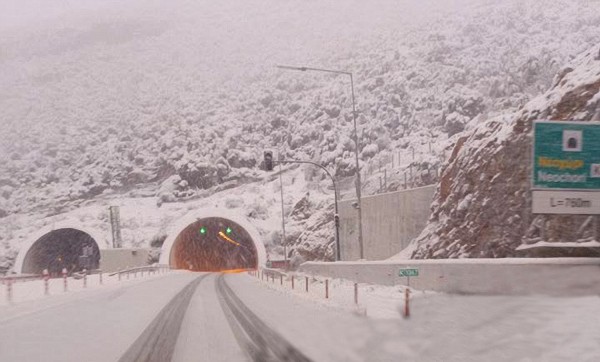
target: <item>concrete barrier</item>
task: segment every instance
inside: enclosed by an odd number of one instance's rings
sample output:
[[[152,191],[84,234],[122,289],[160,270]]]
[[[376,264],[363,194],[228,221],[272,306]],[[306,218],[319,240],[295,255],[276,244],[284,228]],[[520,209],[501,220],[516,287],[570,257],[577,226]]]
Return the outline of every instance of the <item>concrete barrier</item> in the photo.
[[[138,267],[147,266],[149,262],[150,249],[144,248],[138,248],[130,249],[120,248],[118,249],[100,249],[100,269],[106,272],[113,272],[132,267]]]
[[[408,278],[397,276],[400,268],[418,268],[419,277],[410,277],[410,286],[417,289],[463,294],[508,295],[531,295],[536,294],[560,296],[600,295],[600,258],[516,258],[508,259],[464,259],[346,262],[327,263],[323,262],[308,262],[301,265],[298,271],[325,277],[349,279],[356,282],[389,285],[407,285]]]
[[[362,199],[364,257],[368,260],[380,260],[389,258],[406,248],[412,239],[418,236],[425,226],[430,214],[430,207],[435,190],[435,186],[426,186],[418,188],[364,197]],[[358,242],[358,227],[357,212],[353,204],[355,200],[344,200],[339,203],[341,256],[343,260],[356,260],[360,258]]]

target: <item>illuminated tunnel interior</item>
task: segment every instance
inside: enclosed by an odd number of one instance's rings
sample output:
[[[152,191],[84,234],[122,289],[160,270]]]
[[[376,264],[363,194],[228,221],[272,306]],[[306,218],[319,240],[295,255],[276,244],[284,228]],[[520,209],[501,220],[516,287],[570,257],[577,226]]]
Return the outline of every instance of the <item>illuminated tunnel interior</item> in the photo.
[[[198,220],[185,228],[175,239],[170,257],[170,265],[177,269],[185,269],[195,271],[222,271],[248,269],[255,269],[258,265],[258,259],[256,247],[250,235],[243,227],[228,219],[216,217],[211,217]]]
[[[80,230],[69,228],[64,228],[51,231],[40,238],[30,248],[25,256],[23,263],[22,273],[41,274],[44,269],[48,269],[52,275],[60,275],[63,268],[67,269],[69,273],[76,272],[86,269],[91,270],[99,268],[100,254],[98,246],[95,240],[88,234]]]

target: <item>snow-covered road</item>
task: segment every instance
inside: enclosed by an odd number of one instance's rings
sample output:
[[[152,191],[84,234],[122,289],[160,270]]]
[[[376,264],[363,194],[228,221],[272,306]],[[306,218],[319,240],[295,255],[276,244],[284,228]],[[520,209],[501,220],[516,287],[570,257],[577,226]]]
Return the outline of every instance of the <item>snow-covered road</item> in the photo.
[[[581,298],[452,296],[435,293],[416,299],[411,319],[391,318],[373,318],[356,315],[331,303],[320,303],[271,286],[246,274],[217,274],[176,272],[143,280],[138,280],[6,306],[0,309],[0,361],[233,361],[254,359],[261,361],[392,361],[403,360],[436,361],[527,360],[562,361],[566,360],[591,361],[600,354],[600,299],[596,296]]]

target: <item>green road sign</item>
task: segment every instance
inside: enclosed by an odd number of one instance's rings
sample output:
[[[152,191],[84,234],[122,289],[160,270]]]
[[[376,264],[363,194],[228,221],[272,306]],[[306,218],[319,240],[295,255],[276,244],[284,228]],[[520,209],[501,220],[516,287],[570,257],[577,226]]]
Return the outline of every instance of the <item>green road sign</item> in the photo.
[[[415,277],[419,275],[418,269],[414,268],[407,268],[403,269],[400,269],[398,275],[401,277]]]
[[[534,126],[533,167],[532,189],[563,189],[586,190],[600,190],[600,122],[569,122],[547,121],[535,121]]]

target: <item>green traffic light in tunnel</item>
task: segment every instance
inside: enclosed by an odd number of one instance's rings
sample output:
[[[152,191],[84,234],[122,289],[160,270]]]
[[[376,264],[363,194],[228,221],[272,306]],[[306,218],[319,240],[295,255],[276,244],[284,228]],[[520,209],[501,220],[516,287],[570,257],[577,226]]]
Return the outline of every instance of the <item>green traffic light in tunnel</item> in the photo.
[[[205,235],[207,231],[205,227],[201,227],[199,231],[201,233],[199,234]]]
[[[228,235],[232,233],[232,229],[229,227],[227,227],[226,231],[226,235],[227,233]]]

